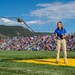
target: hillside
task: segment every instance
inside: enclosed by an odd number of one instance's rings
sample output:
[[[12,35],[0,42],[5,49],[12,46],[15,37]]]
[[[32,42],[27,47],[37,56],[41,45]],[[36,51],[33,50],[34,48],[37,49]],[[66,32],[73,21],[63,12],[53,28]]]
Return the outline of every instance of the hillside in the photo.
[[[27,29],[20,26],[8,26],[0,25],[0,34],[7,36],[33,36],[33,33]]]
[[[8,37],[13,36],[20,36],[18,37],[23,36],[28,36],[41,35],[49,34],[51,33],[43,32],[36,32],[34,33],[29,30],[28,29],[21,26],[10,26],[0,25],[0,34],[1,36],[0,37],[3,37],[10,36]]]

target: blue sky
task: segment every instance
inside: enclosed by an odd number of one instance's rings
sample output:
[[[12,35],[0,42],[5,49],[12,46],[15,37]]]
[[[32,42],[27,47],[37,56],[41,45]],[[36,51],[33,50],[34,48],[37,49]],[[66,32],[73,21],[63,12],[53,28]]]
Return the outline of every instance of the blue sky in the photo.
[[[66,29],[68,33],[70,33],[75,32],[75,0],[0,0],[0,16],[4,16],[5,18],[5,16],[12,17],[10,16],[14,17],[13,16],[22,18],[23,20],[27,22],[27,23],[34,31],[39,32],[53,32],[56,28],[56,26],[58,21],[62,21],[65,29]],[[1,19],[0,17],[0,24],[9,25],[21,25],[15,21],[7,19]],[[22,26],[24,26],[23,23]]]

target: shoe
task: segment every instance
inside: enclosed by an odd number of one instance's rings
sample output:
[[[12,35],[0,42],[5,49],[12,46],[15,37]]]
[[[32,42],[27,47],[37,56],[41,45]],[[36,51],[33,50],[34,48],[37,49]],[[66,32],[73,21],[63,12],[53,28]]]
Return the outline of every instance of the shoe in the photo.
[[[58,64],[58,61],[56,61],[56,64]]]
[[[67,64],[67,62],[64,62],[64,64]]]

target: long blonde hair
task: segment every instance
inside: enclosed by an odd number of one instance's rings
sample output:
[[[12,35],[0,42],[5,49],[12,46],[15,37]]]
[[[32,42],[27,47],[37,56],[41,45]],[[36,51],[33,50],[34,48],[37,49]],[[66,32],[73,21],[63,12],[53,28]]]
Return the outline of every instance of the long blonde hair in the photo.
[[[57,28],[60,28],[58,26],[60,22],[61,24],[61,29],[63,29],[63,25],[61,21],[60,20],[57,24]]]

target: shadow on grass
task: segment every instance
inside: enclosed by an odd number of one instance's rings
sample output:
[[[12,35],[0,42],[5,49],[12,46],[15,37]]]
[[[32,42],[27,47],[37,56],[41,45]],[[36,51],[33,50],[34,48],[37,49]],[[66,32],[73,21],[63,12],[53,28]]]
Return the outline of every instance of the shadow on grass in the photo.
[[[49,61],[38,59],[34,59],[34,61],[42,62],[46,62],[49,63],[47,62],[52,63],[57,63],[53,61]]]

